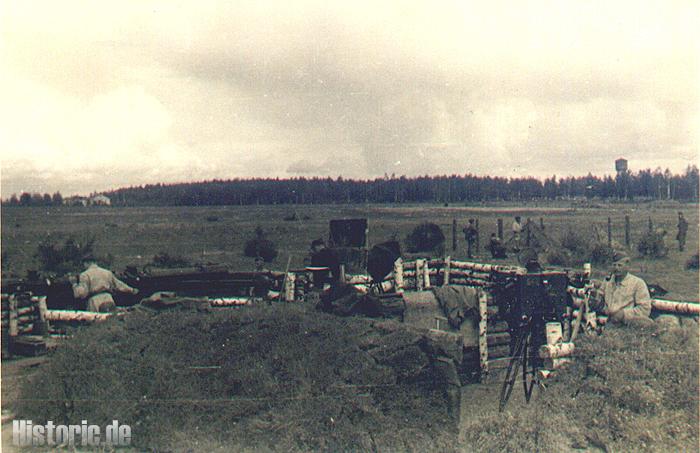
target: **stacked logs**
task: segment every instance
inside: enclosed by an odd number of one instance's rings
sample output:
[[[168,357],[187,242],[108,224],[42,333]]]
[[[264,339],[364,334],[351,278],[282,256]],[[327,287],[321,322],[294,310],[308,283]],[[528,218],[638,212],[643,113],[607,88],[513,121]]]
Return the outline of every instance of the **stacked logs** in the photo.
[[[39,298],[35,297],[28,293],[21,293],[17,294],[1,294],[1,323],[3,336],[16,337],[14,336],[32,333],[37,322],[38,314],[38,306]]]

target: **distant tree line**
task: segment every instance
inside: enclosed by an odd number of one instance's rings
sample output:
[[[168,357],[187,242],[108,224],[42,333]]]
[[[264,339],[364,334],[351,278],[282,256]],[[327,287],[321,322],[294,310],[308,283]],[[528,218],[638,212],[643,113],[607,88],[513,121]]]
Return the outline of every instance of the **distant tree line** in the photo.
[[[3,201],[3,205],[16,206],[59,206],[63,204],[63,197],[58,191],[52,195],[45,193],[45,194],[24,192],[18,197],[15,193],[8,199]]]
[[[697,201],[699,188],[698,167],[689,165],[683,174],[674,175],[668,170],[642,170],[636,173],[625,172],[615,175],[556,178],[556,174],[543,180],[531,177],[513,178],[467,175],[412,177],[389,175],[371,180],[358,180],[339,178],[268,178],[217,180],[187,183],[146,185],[119,189],[104,193],[111,199],[112,205],[123,206],[185,206],[283,204],[382,203],[416,203],[425,202],[438,203],[545,200],[581,198],[620,199],[668,199],[688,201]],[[18,199],[14,194],[6,204],[22,206],[60,204],[61,197],[58,193],[53,196],[23,193]]]

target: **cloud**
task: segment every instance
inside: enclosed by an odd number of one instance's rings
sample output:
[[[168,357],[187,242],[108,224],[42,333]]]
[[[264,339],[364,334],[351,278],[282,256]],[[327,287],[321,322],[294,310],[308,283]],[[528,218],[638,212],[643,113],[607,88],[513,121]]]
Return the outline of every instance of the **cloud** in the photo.
[[[507,2],[448,2],[438,5],[415,2],[165,2],[101,2],[96,5],[71,2],[13,2],[0,20],[3,57],[0,85],[0,148],[3,194],[24,190],[88,192],[126,185],[218,178],[313,175],[355,177],[466,173],[536,176],[612,172],[612,160],[624,154],[635,169],[652,163],[678,171],[697,158],[698,50],[694,3],[529,2],[526,8]]]

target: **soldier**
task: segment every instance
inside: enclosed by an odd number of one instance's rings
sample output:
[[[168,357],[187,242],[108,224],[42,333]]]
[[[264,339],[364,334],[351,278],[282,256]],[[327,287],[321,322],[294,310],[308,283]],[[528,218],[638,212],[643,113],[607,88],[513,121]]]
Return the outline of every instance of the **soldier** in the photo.
[[[478,231],[475,225],[475,219],[472,218],[468,220],[468,225],[462,230],[465,236],[465,240],[467,243],[467,254],[468,258],[473,258],[472,251],[477,239]]]
[[[112,272],[98,266],[95,259],[91,258],[85,258],[83,262],[85,269],[76,280],[75,276],[70,277],[72,285],[74,297],[78,299],[87,299],[86,308],[88,311],[99,312],[110,312],[116,310],[116,305],[111,294],[115,292],[120,292],[130,294],[138,294],[138,290],[129,286],[114,276]]]
[[[687,231],[688,229],[688,224],[682,212],[678,212],[678,232],[676,238],[678,242],[679,246],[679,252],[683,252],[685,247]]]
[[[515,216],[514,221],[511,228],[512,232],[512,236],[511,240],[513,244],[514,251],[518,252],[520,250],[522,229],[523,229],[520,216]]]
[[[604,297],[604,311],[614,322],[623,323],[628,323],[637,321],[650,322],[651,298],[646,283],[640,278],[629,273],[630,265],[630,259],[624,251],[615,251],[613,259],[612,272],[608,280],[604,283],[602,288]]]
[[[488,247],[493,259],[502,259],[506,258],[506,249],[496,234],[497,233],[492,233],[490,237],[489,243]]]

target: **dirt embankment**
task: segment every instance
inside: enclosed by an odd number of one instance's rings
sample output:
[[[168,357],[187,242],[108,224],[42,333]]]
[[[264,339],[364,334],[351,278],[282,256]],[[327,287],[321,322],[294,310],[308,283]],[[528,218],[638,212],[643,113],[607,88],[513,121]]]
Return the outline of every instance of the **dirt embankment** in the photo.
[[[24,401],[16,407],[18,417],[62,423],[86,421],[104,425],[116,419],[131,426],[136,447],[201,451],[220,450],[333,451],[385,451],[389,449],[403,451],[454,450],[457,439],[442,394],[431,367],[429,353],[420,335],[394,322],[376,322],[355,318],[338,318],[296,306],[276,305],[213,313],[183,311],[155,314],[140,312],[80,331],[51,358],[23,389]]]

